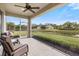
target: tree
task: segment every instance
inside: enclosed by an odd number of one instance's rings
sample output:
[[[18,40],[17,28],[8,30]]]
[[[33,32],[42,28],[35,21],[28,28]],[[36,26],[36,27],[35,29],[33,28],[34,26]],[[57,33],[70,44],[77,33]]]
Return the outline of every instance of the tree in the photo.
[[[73,26],[72,24],[73,29],[78,30],[79,29],[79,25],[75,22],[73,22]]]
[[[73,24],[71,22],[67,22],[63,24],[63,29],[69,30],[72,29],[71,25]]]
[[[7,22],[6,25],[7,23],[7,30],[15,30],[15,24],[11,22]]]
[[[18,31],[20,30],[20,25],[16,25],[15,30]]]
[[[38,25],[34,24],[32,24],[32,29],[37,29]]]
[[[23,31],[27,30],[27,26],[25,25],[21,25],[21,30]]]
[[[60,25],[59,24],[58,29],[67,30],[75,30],[79,29],[79,27],[77,23],[75,22],[66,22],[62,25]]]
[[[39,26],[42,28],[40,29],[46,29],[46,26],[44,25]]]

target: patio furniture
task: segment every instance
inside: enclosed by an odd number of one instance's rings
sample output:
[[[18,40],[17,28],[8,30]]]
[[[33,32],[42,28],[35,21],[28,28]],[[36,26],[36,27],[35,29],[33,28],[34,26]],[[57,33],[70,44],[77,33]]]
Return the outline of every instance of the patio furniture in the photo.
[[[11,36],[12,40],[11,40],[14,45],[16,44],[20,44],[19,38],[21,37],[18,35],[14,35],[16,36]]]
[[[19,44],[20,44],[19,38],[21,37],[18,35],[14,35],[16,36],[10,36],[11,38],[12,43],[15,45],[16,43]],[[3,36],[8,36],[6,32],[4,33],[0,34]]]
[[[6,36],[7,37],[1,37],[0,41],[3,47],[3,51],[2,55],[5,56],[20,56],[25,54],[28,55],[28,45],[27,44],[15,46],[14,47],[11,41],[10,37]]]

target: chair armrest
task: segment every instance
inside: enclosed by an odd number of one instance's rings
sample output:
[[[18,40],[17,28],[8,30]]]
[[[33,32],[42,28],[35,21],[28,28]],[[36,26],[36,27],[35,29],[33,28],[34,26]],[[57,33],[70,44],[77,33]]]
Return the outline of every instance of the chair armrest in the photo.
[[[28,45],[26,44],[24,45],[23,45],[20,47],[19,47],[12,52],[12,55],[17,56],[23,55],[23,54],[28,52]]]

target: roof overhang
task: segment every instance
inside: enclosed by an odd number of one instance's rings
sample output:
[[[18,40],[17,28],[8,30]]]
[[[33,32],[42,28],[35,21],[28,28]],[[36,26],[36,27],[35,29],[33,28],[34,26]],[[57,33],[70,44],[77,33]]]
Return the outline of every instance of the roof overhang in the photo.
[[[64,3],[29,3],[34,6],[39,6],[41,8],[38,10],[34,10],[37,12],[35,13],[34,14],[28,11],[27,10],[24,14],[21,10],[20,12],[21,9],[17,7],[13,6],[16,4],[14,3],[0,3],[0,9],[4,10],[7,17],[8,16],[13,16],[22,18],[26,18],[31,17],[29,18],[34,18],[38,16],[51,9],[55,9],[59,7],[61,7],[65,5]],[[23,5],[25,4],[20,4],[18,3],[17,4],[25,6]],[[12,8],[13,8],[13,9],[12,10]]]
[[[53,10],[58,9],[56,8],[62,7],[66,4],[63,3],[51,3],[49,4],[43,8],[33,15],[32,14],[31,18],[34,18],[45,13],[46,12],[47,12],[52,9]]]

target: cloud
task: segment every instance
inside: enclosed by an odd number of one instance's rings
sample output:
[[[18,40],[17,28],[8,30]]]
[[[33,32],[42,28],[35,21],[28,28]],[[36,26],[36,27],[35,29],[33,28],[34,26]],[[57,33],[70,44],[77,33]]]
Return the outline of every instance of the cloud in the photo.
[[[71,7],[76,10],[79,10],[79,3],[73,3],[68,5],[70,7]]]

